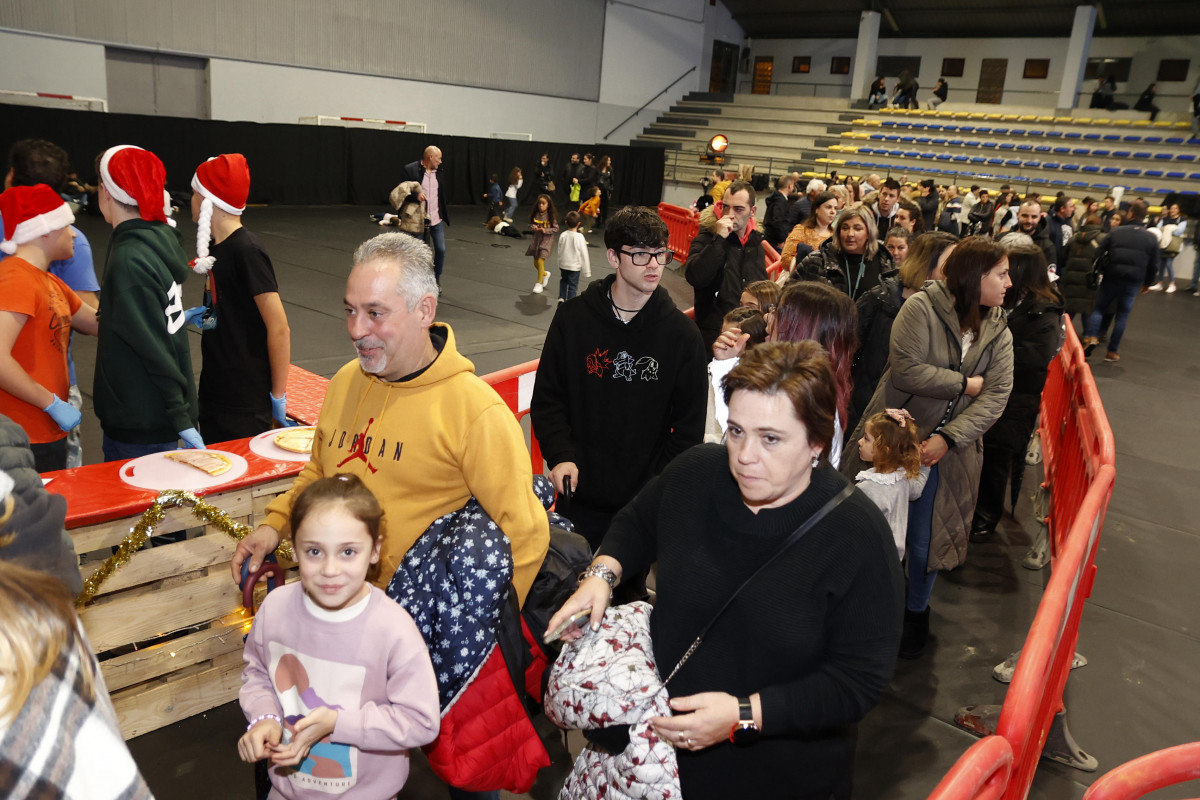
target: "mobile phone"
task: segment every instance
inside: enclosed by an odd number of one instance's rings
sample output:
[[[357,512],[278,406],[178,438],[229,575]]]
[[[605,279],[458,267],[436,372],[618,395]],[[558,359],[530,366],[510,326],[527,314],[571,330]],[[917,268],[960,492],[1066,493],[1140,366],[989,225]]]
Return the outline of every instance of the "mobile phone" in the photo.
[[[583,623],[589,619],[591,614],[591,609],[587,609],[576,614],[568,618],[552,631],[548,631],[544,637],[544,642],[548,644],[558,640],[567,630],[573,623],[582,629],[584,627]]]

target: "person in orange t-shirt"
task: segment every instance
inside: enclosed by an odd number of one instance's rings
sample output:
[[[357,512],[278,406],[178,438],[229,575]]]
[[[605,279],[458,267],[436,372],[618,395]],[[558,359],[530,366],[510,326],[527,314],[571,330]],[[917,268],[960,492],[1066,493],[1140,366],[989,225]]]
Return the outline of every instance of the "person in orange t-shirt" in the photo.
[[[4,224],[4,239],[0,249],[13,256],[0,262],[0,411],[22,427],[29,436],[38,472],[66,468],[66,433],[79,424],[82,415],[67,402],[69,383],[66,360],[71,328],[95,336],[98,328],[95,308],[84,303],[65,283],[47,271],[52,261],[72,257],[74,250],[73,214],[59,196],[46,185],[13,187],[0,194],[0,211]]]

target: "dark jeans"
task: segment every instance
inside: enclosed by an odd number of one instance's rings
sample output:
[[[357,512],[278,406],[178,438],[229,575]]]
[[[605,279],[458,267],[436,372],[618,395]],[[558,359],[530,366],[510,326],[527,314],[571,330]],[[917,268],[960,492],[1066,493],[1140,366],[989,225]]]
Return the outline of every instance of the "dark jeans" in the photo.
[[[446,250],[445,237],[445,227],[446,223],[444,221],[430,227],[431,244],[434,254],[434,266],[435,278],[439,285],[443,270],[445,259]]]
[[[1112,335],[1108,344],[1108,351],[1117,353],[1122,340],[1129,314],[1140,291],[1141,283],[1134,281],[1104,280],[1098,289],[1094,308],[1087,320],[1084,337],[1098,337],[1104,310],[1115,300],[1117,304],[1117,313]]]
[[[938,469],[937,464],[931,468],[922,496],[909,504],[906,550],[908,585],[906,608],[915,613],[921,613],[927,609],[937,575],[937,570],[926,572],[932,536],[933,510],[939,482]]]
[[[35,469],[40,473],[64,469],[67,465],[67,437],[46,443],[32,443],[30,447],[33,453],[35,462]]]
[[[1011,480],[1020,481],[1016,476],[1016,470],[1024,470],[1024,449],[1017,450],[1005,445],[985,442],[977,503],[975,509],[971,529],[977,531],[984,530],[993,532],[1003,517],[1005,498],[1005,490]]]
[[[563,300],[568,300],[576,296],[580,274],[580,270],[572,270],[560,269],[560,277],[559,298]]]
[[[178,440],[155,444],[141,444],[118,442],[104,434],[102,444],[102,451],[106,461],[116,461],[136,458],[146,455],[178,449]]]

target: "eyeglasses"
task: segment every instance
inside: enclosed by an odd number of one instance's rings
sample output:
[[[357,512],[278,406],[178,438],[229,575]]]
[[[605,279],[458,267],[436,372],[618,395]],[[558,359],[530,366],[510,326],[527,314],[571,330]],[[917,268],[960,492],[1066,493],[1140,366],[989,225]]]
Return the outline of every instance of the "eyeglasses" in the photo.
[[[631,251],[620,249],[616,252],[629,256],[633,265],[638,266],[646,266],[650,264],[651,259],[656,260],[658,264],[665,266],[671,263],[674,259],[674,253],[670,250],[666,250],[655,253],[643,251]]]

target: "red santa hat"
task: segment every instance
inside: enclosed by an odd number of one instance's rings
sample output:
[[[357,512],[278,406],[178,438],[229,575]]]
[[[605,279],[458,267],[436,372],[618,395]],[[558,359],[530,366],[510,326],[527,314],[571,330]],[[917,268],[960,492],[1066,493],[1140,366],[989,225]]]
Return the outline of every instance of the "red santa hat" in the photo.
[[[40,237],[71,225],[76,220],[69,207],[58,194],[45,184],[13,187],[0,194],[0,214],[3,218],[4,228],[4,239],[0,246],[0,250],[10,255],[15,253],[19,245],[28,243]]]
[[[197,221],[197,257],[192,263],[193,270],[201,274],[207,273],[215,262],[215,258],[209,255],[208,247],[211,236],[211,218],[214,205],[227,213],[240,216],[245,209],[250,183],[250,175],[245,156],[235,153],[211,158],[197,168],[191,183],[193,190],[203,197]]]
[[[171,207],[169,195],[165,188],[165,168],[159,158],[151,152],[132,145],[121,145],[108,149],[100,159],[100,175],[103,186],[114,199],[126,205],[137,207],[142,220],[164,222],[174,227],[176,223],[170,216]]]

